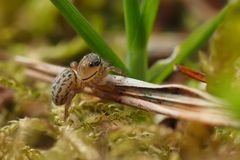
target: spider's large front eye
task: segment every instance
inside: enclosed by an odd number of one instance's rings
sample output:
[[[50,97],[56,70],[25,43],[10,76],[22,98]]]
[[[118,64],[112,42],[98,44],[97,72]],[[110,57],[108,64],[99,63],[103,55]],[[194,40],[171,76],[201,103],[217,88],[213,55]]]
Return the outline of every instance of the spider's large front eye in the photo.
[[[101,64],[101,59],[98,57],[97,57],[93,59],[89,62],[89,67],[92,67],[97,66]]]

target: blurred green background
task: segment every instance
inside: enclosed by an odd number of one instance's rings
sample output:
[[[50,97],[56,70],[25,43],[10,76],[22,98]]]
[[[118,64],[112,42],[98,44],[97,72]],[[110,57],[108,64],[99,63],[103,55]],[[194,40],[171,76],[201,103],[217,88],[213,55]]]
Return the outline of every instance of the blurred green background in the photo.
[[[25,0],[21,1],[17,0],[12,0],[11,2],[5,1],[1,1],[0,10],[0,41],[1,53],[0,57],[5,58],[10,55],[17,54],[40,57],[45,60],[62,64],[67,64],[74,59],[80,59],[82,54],[90,53],[90,50],[83,41],[60,14],[58,10],[53,6],[49,0],[44,0],[40,1],[34,0]],[[159,9],[155,22],[154,29],[148,49],[150,52],[150,62],[154,61],[158,58],[163,58],[168,56],[176,45],[180,43],[186,35],[199,26],[203,22],[210,18],[214,15],[226,4],[225,0],[217,0],[193,2],[186,0],[162,0]],[[122,1],[111,1],[103,0],[93,1],[75,0],[73,2],[81,12],[88,20],[97,31],[122,58],[126,55],[126,35],[124,29]]]
[[[147,112],[126,106],[103,100],[97,100],[87,95],[79,95],[74,99],[72,108],[70,112],[73,116],[69,122],[63,123],[61,115],[64,109],[52,107],[49,97],[49,84],[26,77],[22,67],[13,62],[13,57],[17,55],[25,56],[64,66],[68,66],[71,61],[80,59],[91,50],[84,41],[72,28],[49,0],[1,0],[0,5],[0,127],[0,159],[124,159],[169,159],[173,160],[212,159],[240,159],[240,135],[238,129],[218,127],[211,127],[201,124],[183,121],[177,122],[177,127],[172,128],[157,120],[155,116]],[[207,90],[211,93],[229,101],[232,106],[231,110],[238,116],[240,112],[239,91],[239,83],[240,9],[240,1],[231,1],[232,5],[225,18],[209,41],[201,48],[201,52],[187,57],[182,63],[191,68],[202,71],[208,75]],[[149,65],[162,58],[166,58],[170,56],[174,48],[190,35],[195,29],[218,13],[227,4],[228,0],[161,0],[147,49]],[[122,1],[102,0],[72,0],[73,3],[94,28],[119,56],[124,61],[127,56],[127,46]],[[178,73],[172,73],[163,83],[180,83],[200,88],[204,84],[189,79]]]

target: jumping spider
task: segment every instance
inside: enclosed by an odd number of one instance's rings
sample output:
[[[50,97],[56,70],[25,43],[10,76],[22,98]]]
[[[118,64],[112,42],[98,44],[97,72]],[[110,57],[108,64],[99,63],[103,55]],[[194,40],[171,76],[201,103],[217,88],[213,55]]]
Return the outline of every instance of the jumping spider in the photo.
[[[82,58],[82,59],[77,65],[77,62],[73,62],[71,63],[69,68],[67,68],[60,73],[55,79],[52,83],[51,92],[51,96],[52,100],[55,105],[65,105],[64,117],[64,121],[68,116],[68,110],[71,103],[71,101],[75,95],[81,91],[83,87],[88,86],[93,86],[98,84],[108,73],[110,71],[123,75],[123,73],[119,69],[109,65],[110,64],[106,62],[97,55],[93,53],[90,53]]]

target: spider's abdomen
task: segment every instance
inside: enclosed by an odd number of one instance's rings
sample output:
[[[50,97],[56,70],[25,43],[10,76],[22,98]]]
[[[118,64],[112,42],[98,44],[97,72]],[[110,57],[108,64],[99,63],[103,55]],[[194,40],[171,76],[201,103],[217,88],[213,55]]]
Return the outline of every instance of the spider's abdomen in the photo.
[[[62,105],[66,103],[67,101],[69,92],[75,90],[77,86],[77,77],[75,73],[71,68],[68,68],[63,71],[56,77],[52,83],[51,90],[51,96],[52,100],[55,105]]]

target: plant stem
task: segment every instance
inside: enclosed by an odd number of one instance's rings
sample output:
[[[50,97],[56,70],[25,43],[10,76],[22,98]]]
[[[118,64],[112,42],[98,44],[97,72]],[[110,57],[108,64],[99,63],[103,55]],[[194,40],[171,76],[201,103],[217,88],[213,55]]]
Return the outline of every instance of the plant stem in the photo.
[[[131,74],[136,78],[144,80],[146,76],[145,76],[148,64],[147,65],[148,60],[146,48],[147,48],[147,44],[148,40],[158,8],[159,0],[145,0],[143,3],[143,7],[140,11],[138,1],[134,0],[124,0],[125,25],[126,27],[127,34],[128,40],[128,62]]]

